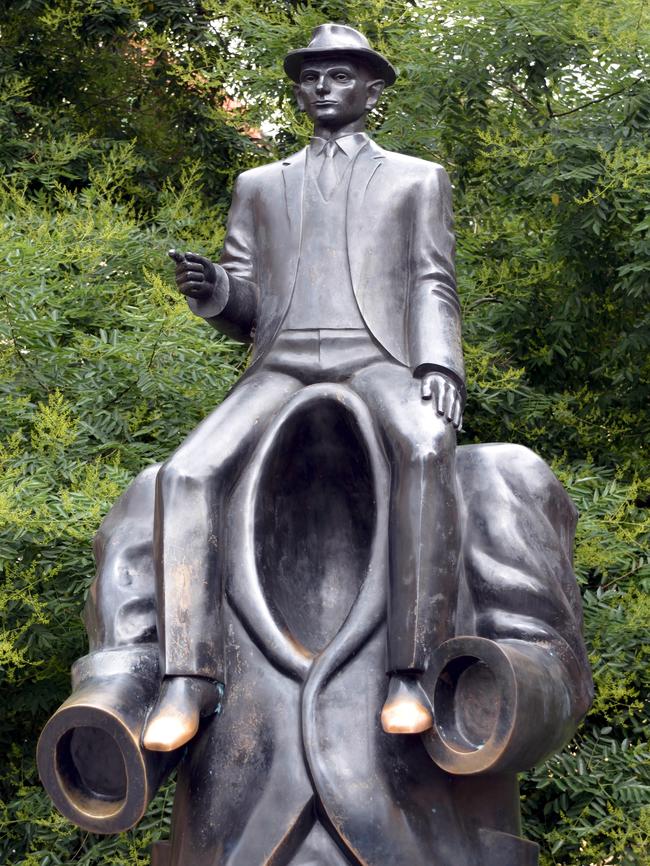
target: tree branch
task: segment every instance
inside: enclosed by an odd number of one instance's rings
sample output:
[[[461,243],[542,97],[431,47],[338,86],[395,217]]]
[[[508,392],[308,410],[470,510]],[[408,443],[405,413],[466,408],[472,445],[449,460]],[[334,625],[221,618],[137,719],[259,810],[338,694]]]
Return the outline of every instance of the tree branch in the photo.
[[[577,112],[587,107],[607,100],[623,93],[628,92],[634,89],[634,88],[638,83],[637,81],[628,87],[617,90],[603,96],[587,101],[576,107],[563,112],[558,113],[551,111],[550,117],[554,118],[560,118]]]

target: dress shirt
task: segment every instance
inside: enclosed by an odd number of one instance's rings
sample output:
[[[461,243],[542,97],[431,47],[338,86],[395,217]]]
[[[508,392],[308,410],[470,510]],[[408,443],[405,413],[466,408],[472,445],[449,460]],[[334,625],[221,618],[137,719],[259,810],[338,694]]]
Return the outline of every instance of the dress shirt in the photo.
[[[321,155],[330,141],[336,144],[336,153],[342,153],[351,161],[363,146],[369,141],[369,136],[363,132],[356,133],[349,133],[338,137],[334,137],[327,139],[317,136],[313,136],[310,140],[310,156],[317,157]]]

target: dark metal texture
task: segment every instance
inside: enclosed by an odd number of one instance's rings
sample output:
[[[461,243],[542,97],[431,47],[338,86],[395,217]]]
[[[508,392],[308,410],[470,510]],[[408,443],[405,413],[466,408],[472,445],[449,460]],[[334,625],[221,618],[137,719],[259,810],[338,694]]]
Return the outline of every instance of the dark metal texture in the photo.
[[[538,847],[520,837],[517,774],[565,744],[591,701],[591,678],[581,634],[580,598],[570,564],[576,512],[551,470],[529,450],[513,445],[454,446],[465,395],[449,181],[441,166],[379,149],[363,132],[366,113],[373,108],[393,68],[350,27],[318,27],[309,48],[289,55],[299,104],[314,120],[316,136],[308,148],[281,162],[243,173],[237,180],[221,264],[174,251],[178,283],[194,311],[220,330],[254,344],[253,363],[236,388],[163,465],[145,469],[105,518],[96,540],[97,575],[85,611],[91,652],[73,668],[73,695],[52,717],[40,739],[38,757],[42,781],[65,816],[94,832],[117,832],[137,823],[165,774],[180,764],[171,840],[154,847],[153,866],[535,866]],[[225,684],[220,714],[205,717],[186,747],[159,753],[141,745],[165,695],[177,694],[203,715],[216,680]],[[422,735],[386,733],[379,721],[389,684],[417,683],[434,725]]]
[[[516,774],[566,740],[590,701],[590,679],[580,632],[580,609],[569,559],[576,512],[546,464],[525,448],[505,445],[467,446],[457,450],[457,474],[465,523],[457,619],[459,635],[440,647],[423,679],[436,708],[437,730],[421,737],[387,735],[377,721],[385,690],[386,592],[386,532],[389,488],[388,465],[364,403],[346,387],[316,385],[297,393],[263,434],[233,498],[231,551],[223,619],[229,677],[221,714],[206,721],[181,762],[171,845],[155,855],[171,866],[214,864],[303,863],[301,849],[328,852],[311,858],[318,864],[355,863],[382,866],[428,864],[432,850],[442,866],[524,866],[535,863],[533,844],[520,839]],[[103,523],[101,547],[115,553],[104,557],[86,609],[87,622],[105,622],[104,634],[112,636],[125,608],[149,609],[155,602],[154,563],[127,541],[136,534],[143,548],[151,550],[153,519],[151,510],[148,534],[137,516],[153,499],[157,467],[150,467],[135,481]],[[153,704],[158,675],[148,668],[155,645],[148,620],[143,618],[129,648],[112,649],[111,638],[78,663],[85,676],[104,676],[96,701],[110,704],[111,680],[122,680],[127,652],[134,687],[144,678],[152,684],[147,704],[133,694],[140,713]],[[83,814],[69,786],[58,790],[68,756],[58,746],[57,714],[42,735],[41,755],[56,755],[59,769],[43,779],[64,814],[94,831],[111,832],[122,827],[106,810],[106,793],[85,791]],[[316,484],[331,485],[319,438],[309,432],[328,419],[330,460],[360,467],[352,487],[337,491],[340,498],[327,523],[327,535],[303,544]],[[450,676],[446,659],[481,659],[490,672],[467,677],[460,687],[470,709],[454,706],[459,677]],[[322,549],[331,533],[348,548],[355,571],[323,569]],[[291,502],[282,501],[297,442],[301,448],[300,466],[308,485],[296,487]],[[350,535],[349,520],[363,498],[371,516],[363,529]],[[270,538],[277,528],[275,512],[268,510],[275,490],[282,502],[281,545]],[[103,740],[95,744],[90,767],[112,760]],[[181,755],[165,756],[139,749],[141,756],[166,767]],[[307,647],[300,637],[320,630],[320,646]],[[75,754],[77,773],[83,777],[87,755]],[[294,587],[295,606],[288,605],[286,580]],[[513,680],[523,672],[519,693],[513,698]],[[452,748],[436,746],[440,730]],[[481,741],[487,744],[485,764],[480,766]],[[490,509],[481,508],[480,496],[490,496]],[[350,580],[360,589],[352,599]],[[301,552],[286,560],[285,550]]]

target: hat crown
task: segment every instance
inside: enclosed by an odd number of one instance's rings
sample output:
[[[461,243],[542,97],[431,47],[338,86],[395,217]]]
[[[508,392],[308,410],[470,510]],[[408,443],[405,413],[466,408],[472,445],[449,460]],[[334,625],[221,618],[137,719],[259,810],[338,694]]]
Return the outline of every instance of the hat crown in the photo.
[[[385,57],[371,48],[367,39],[362,33],[347,25],[328,22],[318,26],[313,30],[311,40],[307,47],[289,51],[284,60],[284,68],[288,75],[297,83],[300,79],[300,71],[302,63],[308,58],[320,55],[339,55],[348,53],[353,57],[362,58],[385,82],[388,87],[396,81],[396,70]]]
[[[308,48],[313,51],[320,49],[327,51],[335,50],[339,51],[348,48],[352,50],[364,49],[369,50],[370,46],[366,37],[361,33],[350,26],[331,23],[325,23],[314,28]]]

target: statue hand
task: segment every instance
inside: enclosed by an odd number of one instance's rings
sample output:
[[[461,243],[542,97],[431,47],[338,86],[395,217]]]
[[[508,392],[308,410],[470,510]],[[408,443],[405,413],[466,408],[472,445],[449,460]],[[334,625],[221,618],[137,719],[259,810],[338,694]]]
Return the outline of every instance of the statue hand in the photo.
[[[431,401],[438,414],[444,417],[447,422],[451,422],[456,430],[460,429],[462,423],[463,401],[461,393],[452,378],[441,372],[428,372],[421,378],[421,395],[422,399]]]
[[[228,286],[227,277],[222,268],[203,256],[190,252],[184,254],[176,250],[170,250],[169,255],[176,263],[175,277],[178,289],[186,296],[200,300],[204,300],[212,297]]]

